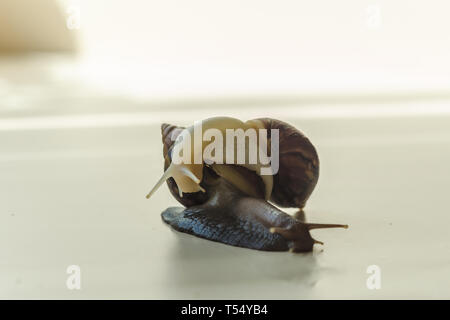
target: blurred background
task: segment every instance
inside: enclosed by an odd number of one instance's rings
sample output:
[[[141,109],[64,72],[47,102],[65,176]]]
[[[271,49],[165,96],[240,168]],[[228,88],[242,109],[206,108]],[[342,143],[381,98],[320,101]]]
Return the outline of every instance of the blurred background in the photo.
[[[0,269],[0,298],[439,298],[449,298],[448,259],[449,239],[445,227],[449,222],[445,200],[449,185],[450,135],[450,2],[443,0],[372,0],[312,1],[284,0],[215,1],[83,0],[0,0]],[[324,252],[297,256],[263,253],[228,247],[170,232],[160,220],[159,213],[176,201],[162,188],[150,202],[143,197],[160,175],[163,166],[159,124],[165,122],[189,126],[193,121],[219,115],[235,116],[243,120],[259,117],[273,117],[292,123],[307,134],[318,149],[321,160],[321,178],[309,204],[310,221],[348,223],[352,227],[347,231],[321,231],[317,238],[325,241]],[[85,275],[81,291],[67,290],[65,283],[67,265],[80,265]],[[386,278],[381,291],[366,289],[367,265],[378,264]],[[418,262],[417,251],[428,255]]]

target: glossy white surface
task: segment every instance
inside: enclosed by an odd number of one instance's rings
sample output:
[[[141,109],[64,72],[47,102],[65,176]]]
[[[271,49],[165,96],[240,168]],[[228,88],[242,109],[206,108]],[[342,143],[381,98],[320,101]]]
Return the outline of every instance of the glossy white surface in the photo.
[[[170,110],[130,99],[92,94],[77,88],[60,87],[59,82],[45,83],[40,78],[39,87],[10,85],[1,98],[11,104],[1,110],[0,131],[0,298],[125,298],[176,299],[191,298],[226,299],[257,298],[295,299],[360,298],[366,299],[397,298],[450,298],[450,247],[448,203],[450,150],[449,100],[394,101],[389,104],[366,104],[359,101],[333,105],[296,102],[285,105],[276,102],[247,104],[217,101],[217,106],[205,107],[192,101],[186,109],[182,101],[175,103]],[[317,147],[321,161],[321,177],[306,210],[308,220],[312,222],[349,223],[349,230],[316,230],[313,237],[326,242],[310,254],[270,253],[231,247],[174,232],[161,222],[160,211],[177,204],[164,186],[149,201],[144,196],[162,172],[162,161],[159,123],[164,121],[187,125],[199,115],[205,117],[221,114],[244,118],[267,116],[288,121],[306,133]],[[82,290],[68,290],[66,268],[73,264],[81,266]],[[381,290],[370,290],[366,288],[367,267],[374,264],[381,268]],[[391,106],[399,112],[372,114],[366,110],[392,110]],[[360,112],[344,112],[349,107]],[[322,115],[305,112],[308,108]],[[407,110],[423,110],[418,114]],[[119,116],[110,116],[115,109]]]

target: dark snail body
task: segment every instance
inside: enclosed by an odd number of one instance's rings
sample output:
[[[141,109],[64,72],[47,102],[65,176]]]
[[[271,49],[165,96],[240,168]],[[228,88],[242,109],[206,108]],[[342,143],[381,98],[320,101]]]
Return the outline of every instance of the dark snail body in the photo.
[[[280,164],[278,173],[273,176],[273,187],[269,200],[278,206],[300,208],[299,213],[296,218],[280,210],[265,200],[264,183],[258,174],[239,165],[229,165],[234,173],[244,178],[252,187],[251,194],[245,192],[216,172],[213,167],[204,165],[202,170],[203,174],[199,185],[203,191],[180,193],[175,181],[172,177],[166,180],[170,191],[176,200],[187,208],[171,207],[162,212],[162,219],[175,230],[225,244],[259,250],[303,252],[311,251],[315,243],[322,243],[313,239],[310,234],[310,229],[343,227],[347,225],[323,224],[311,224],[301,221],[302,209],[317,183],[319,172],[319,161],[316,150],[309,140],[295,128],[279,120],[264,118],[253,120],[267,129],[279,129],[279,144]],[[161,127],[164,148],[165,170],[171,165],[171,157],[174,141],[183,128],[163,123]]]
[[[320,243],[311,237],[309,230],[317,228],[344,227],[340,225],[316,224],[308,224],[294,218],[262,199],[248,197],[224,179],[214,174],[211,169],[205,168],[205,178],[201,185],[208,191],[208,199],[205,203],[186,208],[172,207],[165,210],[162,214],[162,219],[176,230],[214,241],[245,248],[268,251],[279,251],[306,252],[311,251],[315,243]]]

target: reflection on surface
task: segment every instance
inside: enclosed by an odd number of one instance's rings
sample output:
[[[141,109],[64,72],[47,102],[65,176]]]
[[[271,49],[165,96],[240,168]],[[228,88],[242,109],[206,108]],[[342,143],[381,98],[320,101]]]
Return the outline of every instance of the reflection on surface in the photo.
[[[169,268],[166,273],[170,281],[183,286],[194,285],[228,285],[251,284],[259,282],[268,282],[279,281],[294,282],[300,286],[307,288],[312,288],[317,280],[318,269],[315,256],[318,252],[303,254],[293,254],[286,252],[266,252],[234,247],[202,239],[175,231],[171,231],[176,239],[171,249]]]

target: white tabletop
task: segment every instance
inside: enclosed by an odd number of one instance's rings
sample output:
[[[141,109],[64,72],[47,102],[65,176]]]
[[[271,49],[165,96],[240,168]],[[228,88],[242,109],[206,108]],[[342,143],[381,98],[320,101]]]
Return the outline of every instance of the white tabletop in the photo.
[[[208,104],[198,100],[158,103],[117,97],[93,94],[69,88],[49,89],[46,93],[29,86],[18,88],[11,84],[4,96],[10,107],[3,107],[0,122],[0,298],[52,298],[75,299],[87,298],[164,299],[237,299],[252,298],[297,299],[359,298],[366,299],[399,298],[450,298],[450,247],[448,198],[450,151],[450,100],[388,101],[369,104],[359,100],[340,103],[295,100],[264,103],[264,97],[252,103],[231,99]],[[165,121],[187,126],[194,120],[213,115],[228,115],[246,119],[258,116],[274,117],[289,122],[305,132],[317,148],[321,162],[321,171],[318,185],[306,208],[307,219],[312,222],[349,224],[349,230],[335,229],[313,231],[314,237],[326,243],[309,254],[274,253],[256,251],[223,245],[173,231],[161,221],[160,212],[177,204],[164,185],[149,201],[144,196],[162,173],[163,162],[159,123]],[[81,290],[68,290],[66,268],[77,264],[81,269]],[[381,271],[381,288],[373,291],[367,288],[367,267],[377,265]]]

